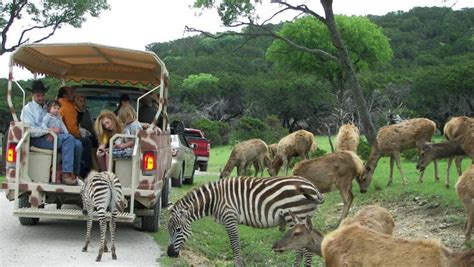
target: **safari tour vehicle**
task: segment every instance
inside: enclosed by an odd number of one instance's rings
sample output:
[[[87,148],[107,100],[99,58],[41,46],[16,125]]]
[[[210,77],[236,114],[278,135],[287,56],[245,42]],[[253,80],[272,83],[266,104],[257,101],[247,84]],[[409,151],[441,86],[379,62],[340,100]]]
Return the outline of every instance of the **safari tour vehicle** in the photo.
[[[108,167],[120,178],[125,198],[125,211],[119,214],[117,221],[132,223],[138,217],[142,217],[142,231],[158,231],[161,207],[167,205],[171,185],[169,180],[172,156],[171,152],[169,119],[167,114],[168,72],[162,60],[155,53],[120,48],[88,43],[73,43],[69,44],[30,44],[19,47],[10,57],[7,100],[12,118],[8,132],[6,144],[6,179],[0,186],[5,192],[7,199],[14,202],[13,214],[19,217],[21,225],[36,225],[40,218],[79,220],[87,220],[87,216],[83,215],[79,206],[81,205],[80,186],[61,185],[56,177],[60,156],[57,149],[49,150],[30,146],[30,133],[37,131],[47,132],[48,130],[31,129],[28,124],[18,120],[22,107],[14,107],[12,99],[13,90],[20,90],[23,95],[23,107],[30,96],[13,78],[14,65],[25,68],[33,73],[35,78],[40,74],[61,80],[64,86],[68,81],[82,84],[76,93],[83,94],[95,109],[110,107],[111,102],[117,103],[121,93],[128,93],[138,114],[140,99],[154,91],[159,93],[159,108],[151,124],[153,126],[139,132],[136,136],[118,134],[110,139],[109,150],[115,138],[123,137],[135,138],[132,157],[115,159],[110,156]],[[57,136],[50,131],[54,138],[54,148],[57,148]],[[161,125],[155,125],[160,115],[163,119],[159,120]],[[91,117],[98,116],[91,113]]]

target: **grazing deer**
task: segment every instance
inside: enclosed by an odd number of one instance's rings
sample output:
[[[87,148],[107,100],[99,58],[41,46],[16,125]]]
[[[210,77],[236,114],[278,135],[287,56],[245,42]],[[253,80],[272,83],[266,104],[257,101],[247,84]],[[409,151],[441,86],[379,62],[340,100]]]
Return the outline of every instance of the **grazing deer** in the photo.
[[[337,189],[339,191],[344,203],[343,211],[339,223],[346,217],[348,213],[353,200],[352,187],[352,182],[355,178],[358,183],[361,192],[365,193],[369,185],[363,178],[364,169],[362,160],[357,155],[357,154],[351,151],[345,150],[325,155],[314,159],[301,161],[293,168],[293,175],[301,176],[307,179],[311,182],[323,193],[331,192]]]
[[[285,169],[286,176],[288,174],[288,166],[292,158],[298,156],[302,157],[304,159],[309,159],[309,151],[316,151],[316,143],[314,139],[314,135],[310,132],[303,130],[299,130],[284,137],[279,141],[276,154],[274,160],[273,158],[272,166],[269,170],[270,176],[277,176],[281,168]]]
[[[383,156],[390,156],[390,172],[387,185],[391,185],[393,181],[393,166],[395,161],[405,186],[407,184],[407,180],[403,173],[400,162],[400,152],[408,149],[419,148],[424,144],[431,141],[432,136],[436,130],[436,124],[431,120],[423,118],[417,118],[403,121],[397,124],[389,125],[381,127],[372,146],[370,155],[365,165],[365,179],[370,183],[379,159]],[[434,163],[436,180],[439,180],[436,161]],[[419,181],[422,182],[424,172],[420,173]]]

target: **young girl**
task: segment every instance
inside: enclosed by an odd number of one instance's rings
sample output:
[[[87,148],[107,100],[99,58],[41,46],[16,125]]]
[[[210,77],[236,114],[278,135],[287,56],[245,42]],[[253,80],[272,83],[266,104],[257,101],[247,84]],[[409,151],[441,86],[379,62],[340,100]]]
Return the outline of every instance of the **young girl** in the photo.
[[[101,171],[107,171],[107,157],[109,153],[108,148],[110,139],[116,134],[123,133],[124,128],[122,124],[114,113],[107,110],[103,110],[99,115],[96,120],[94,127],[99,144],[97,151],[97,155]],[[120,138],[115,139],[113,148],[120,147],[122,143],[122,139]]]
[[[143,129],[141,124],[137,119],[137,115],[135,111],[131,105],[123,105],[118,111],[118,117],[121,123],[123,123],[124,127],[123,133],[130,135],[136,135],[139,131]],[[135,139],[131,138],[126,138],[123,143],[118,146],[119,149],[114,149],[113,154],[114,157],[128,157],[132,155],[132,151]]]

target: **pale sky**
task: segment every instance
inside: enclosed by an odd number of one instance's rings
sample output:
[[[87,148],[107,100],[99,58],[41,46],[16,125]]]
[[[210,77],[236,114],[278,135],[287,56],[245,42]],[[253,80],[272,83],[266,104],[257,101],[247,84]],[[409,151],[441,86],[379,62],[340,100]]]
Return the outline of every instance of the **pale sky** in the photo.
[[[134,49],[144,50],[146,45],[155,42],[166,42],[192,35],[184,32],[184,27],[188,26],[212,32],[224,31],[219,19],[215,10],[201,11],[188,7],[193,4],[193,0],[136,0],[132,1],[116,0],[108,0],[112,10],[101,13],[100,18],[88,18],[80,29],[65,27],[58,29],[54,35],[42,43],[89,42]],[[383,15],[389,12],[398,10],[407,11],[416,6],[450,6],[455,2],[454,10],[466,7],[474,7],[474,0],[450,0],[446,1],[440,0],[334,0],[333,8],[335,14],[354,15]],[[258,10],[263,20],[279,8],[277,4],[269,4],[270,0],[263,0],[266,4]],[[0,78],[6,78],[8,74],[8,60],[11,54],[5,54],[0,57]],[[29,72],[14,68],[14,79],[28,79],[34,77]],[[315,0],[311,1],[307,0],[307,4],[316,11],[323,15],[322,9],[319,1]],[[26,25],[15,24],[17,31]],[[9,40],[15,40],[14,31],[9,36]],[[301,1],[289,1],[295,3],[301,3]],[[286,18],[291,18],[291,15],[286,15]],[[286,19],[282,17],[276,19]]]

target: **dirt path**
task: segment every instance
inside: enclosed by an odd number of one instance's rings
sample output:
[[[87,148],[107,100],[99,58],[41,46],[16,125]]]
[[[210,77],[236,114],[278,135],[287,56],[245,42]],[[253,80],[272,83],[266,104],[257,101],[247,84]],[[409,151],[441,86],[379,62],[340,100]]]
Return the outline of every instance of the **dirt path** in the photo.
[[[101,266],[135,266],[138,262],[140,266],[159,266],[157,260],[162,252],[150,234],[135,230],[133,225],[125,224],[118,224],[116,236],[117,260],[112,261],[110,252],[103,254],[102,262],[96,264],[95,259],[97,255],[100,236],[98,224],[94,223],[91,243],[87,252],[80,252],[84,243],[86,226],[85,221],[51,220],[43,219],[35,226],[21,226],[17,217],[12,216],[13,202],[8,201],[3,192],[0,192],[0,257],[1,261],[0,266]]]

